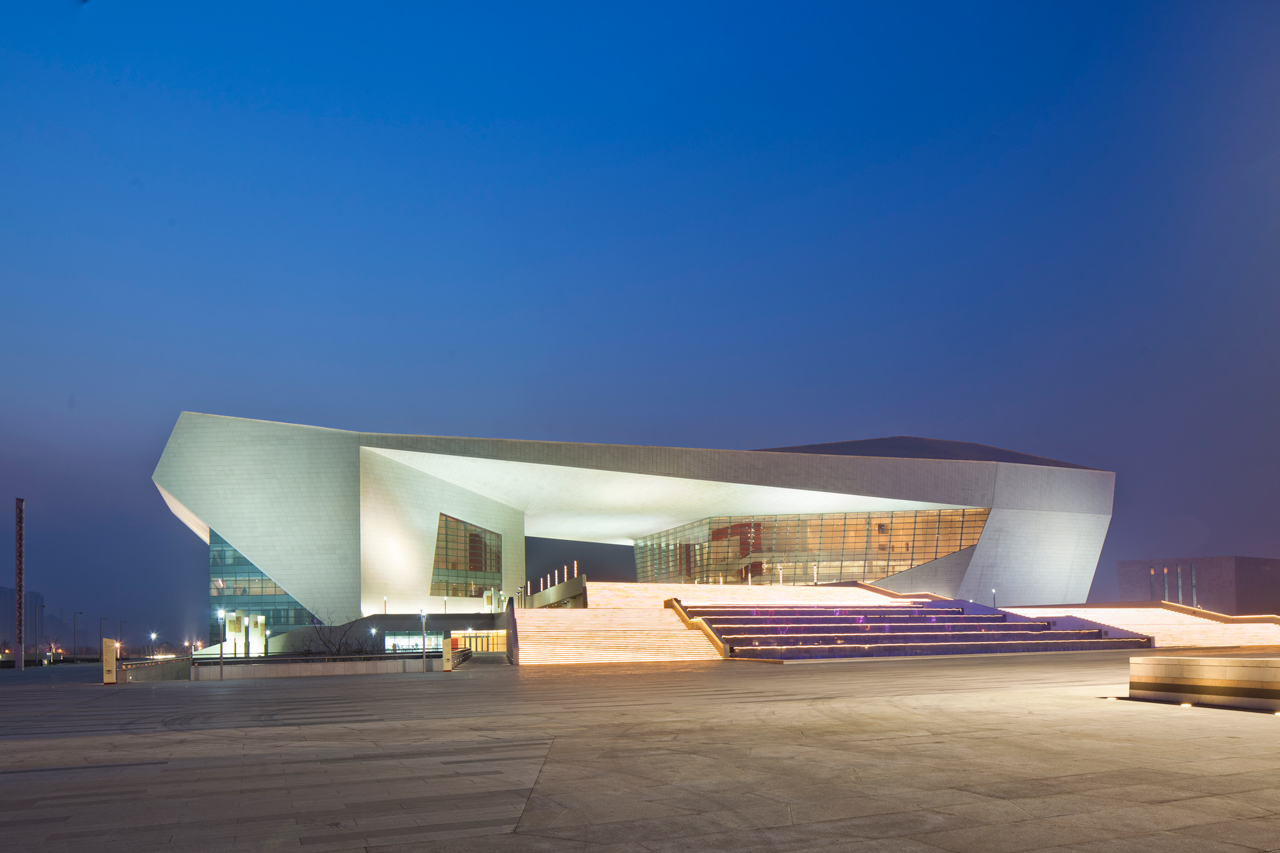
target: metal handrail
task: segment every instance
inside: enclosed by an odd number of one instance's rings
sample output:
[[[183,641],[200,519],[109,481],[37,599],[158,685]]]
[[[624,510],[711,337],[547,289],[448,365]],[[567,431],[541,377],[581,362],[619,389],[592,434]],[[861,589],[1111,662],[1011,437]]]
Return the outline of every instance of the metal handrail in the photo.
[[[733,651],[732,647],[726,644],[715,629],[702,618],[691,619],[683,607],[679,599],[673,598],[664,601],[664,607],[673,610],[686,627],[692,630],[701,630],[723,659],[729,659]]]

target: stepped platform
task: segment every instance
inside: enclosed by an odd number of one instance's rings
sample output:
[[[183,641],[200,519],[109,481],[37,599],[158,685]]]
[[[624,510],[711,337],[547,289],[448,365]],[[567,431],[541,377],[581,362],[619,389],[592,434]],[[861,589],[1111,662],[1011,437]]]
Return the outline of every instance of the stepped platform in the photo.
[[[1077,618],[1036,620],[966,602],[955,601],[839,607],[687,605],[673,599],[669,605],[690,628],[700,628],[726,658],[781,662],[874,657],[1102,650],[1138,650],[1152,647],[1150,638]]]
[[[519,661],[521,665],[719,660],[721,656],[702,634],[687,629],[672,611],[661,607],[633,608],[570,609],[535,609],[518,611]]]
[[[1152,647],[1149,636],[1067,614],[1033,617],[929,594],[905,595],[869,586],[776,586],[589,583],[575,579],[541,595],[553,606],[518,610],[519,662],[523,665],[585,663],[682,661],[726,659],[795,662],[858,658],[1094,650],[1140,650]]]

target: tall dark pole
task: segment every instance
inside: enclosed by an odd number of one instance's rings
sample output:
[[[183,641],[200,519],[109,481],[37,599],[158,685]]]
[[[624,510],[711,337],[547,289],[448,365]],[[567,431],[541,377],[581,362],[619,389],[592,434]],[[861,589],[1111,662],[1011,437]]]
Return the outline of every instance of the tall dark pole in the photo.
[[[15,509],[15,625],[16,645],[14,661],[16,670],[20,671],[24,669],[25,647],[24,614],[24,499],[17,498]]]

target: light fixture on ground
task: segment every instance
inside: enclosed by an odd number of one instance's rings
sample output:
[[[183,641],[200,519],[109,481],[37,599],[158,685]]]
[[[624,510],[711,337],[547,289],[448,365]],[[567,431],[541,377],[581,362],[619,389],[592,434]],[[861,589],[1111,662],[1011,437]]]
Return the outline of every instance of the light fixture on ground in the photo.
[[[226,614],[224,609],[219,609],[217,613],[220,629],[219,654],[219,680],[223,680],[223,655],[225,642],[226,638],[225,623]]]

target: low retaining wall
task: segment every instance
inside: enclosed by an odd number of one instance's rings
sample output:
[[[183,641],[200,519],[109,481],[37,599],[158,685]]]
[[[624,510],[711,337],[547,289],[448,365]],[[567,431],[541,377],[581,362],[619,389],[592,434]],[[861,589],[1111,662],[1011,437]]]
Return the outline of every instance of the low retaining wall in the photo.
[[[118,681],[126,683],[168,681],[174,680],[185,681],[191,679],[192,663],[191,658],[179,658],[181,659],[124,663],[117,665]]]
[[[388,660],[256,662],[250,663],[224,663],[221,676],[222,680],[292,677],[410,673],[424,673],[423,661],[420,657]],[[221,679],[217,662],[211,664],[202,662],[199,666],[191,667],[190,681],[215,681]],[[426,661],[426,671],[439,672],[443,670],[443,659],[429,657]],[[454,659],[455,667],[470,657],[470,653],[457,652]]]
[[[1130,659],[1129,697],[1136,699],[1274,711],[1280,711],[1280,658],[1135,657]]]

